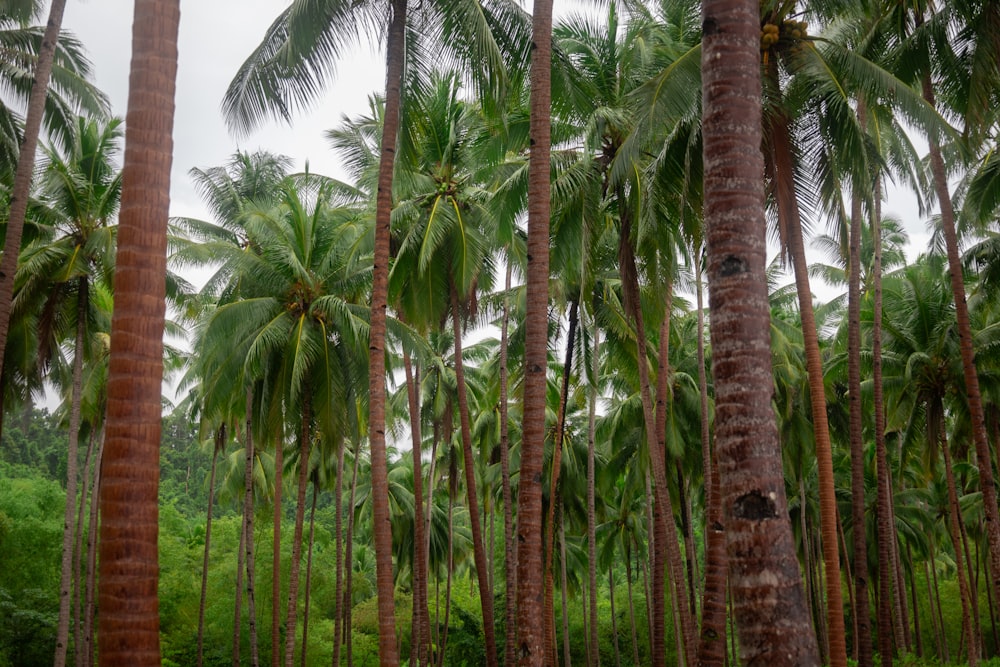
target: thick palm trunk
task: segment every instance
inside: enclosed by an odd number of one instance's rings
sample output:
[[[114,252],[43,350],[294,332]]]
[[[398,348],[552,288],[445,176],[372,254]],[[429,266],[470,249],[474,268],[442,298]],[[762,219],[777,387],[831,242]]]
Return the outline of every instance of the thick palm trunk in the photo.
[[[306,394],[302,411],[297,488],[296,508],[292,547],[285,628],[285,667],[294,666],[301,555],[303,536],[305,508],[309,477],[311,438],[311,398]]]
[[[505,667],[513,667],[517,661],[517,636],[516,609],[517,585],[516,544],[514,538],[513,513],[513,500],[510,476],[509,451],[508,362],[510,303],[509,295],[511,288],[512,268],[511,259],[508,258],[505,274],[505,278],[499,364],[500,395],[499,400],[500,424],[500,455],[502,494],[504,510],[504,566],[506,586],[504,621],[506,627],[505,644]]]
[[[76,529],[75,514],[77,500],[78,472],[78,450],[81,421],[82,383],[85,336],[88,307],[87,301],[88,280],[85,276],[78,279],[78,293],[77,322],[72,375],[71,407],[67,454],[67,472],[61,568],[60,599],[54,662],[55,667],[63,667],[66,663],[72,600],[73,556]]]
[[[551,58],[552,0],[534,0],[532,15],[532,46],[530,70],[530,93],[528,205],[526,300],[523,414],[521,462],[518,502],[517,607],[517,639],[520,666],[541,666],[546,656],[544,635],[542,539],[542,474],[545,433],[548,319],[551,116]]]
[[[551,462],[549,492],[549,504],[547,510],[545,534],[545,612],[546,634],[550,654],[549,663],[555,665],[557,661],[557,650],[554,617],[554,586],[553,557],[556,509],[559,504],[558,493],[564,435],[566,403],[568,399],[574,345],[578,319],[578,302],[574,300],[570,306],[566,348],[556,421],[556,428],[553,440],[553,452]]]
[[[374,257],[370,325],[369,360],[369,440],[371,455],[371,484],[375,543],[380,663],[385,666],[399,664],[394,608],[394,583],[392,561],[392,540],[389,508],[388,467],[385,440],[386,416],[385,348],[390,244],[390,217],[393,204],[392,197],[393,169],[399,124],[402,79],[405,56],[405,37],[407,0],[389,0],[390,13],[387,38],[386,87],[376,203]]]
[[[112,322],[105,454],[101,490],[99,662],[104,667],[158,665],[160,661],[158,596],[158,488],[161,421],[162,344],[165,310],[166,249],[179,12],[179,0],[135,0],[133,40],[116,269],[114,280],[115,307]]]
[[[318,491],[316,482],[314,481],[312,487],[312,499],[310,513],[305,588],[301,653],[301,658],[300,663],[303,667],[307,666],[308,634],[312,564],[312,560],[314,541],[315,515],[317,495]]]
[[[256,621],[255,590],[254,513],[254,495],[253,472],[255,462],[254,441],[252,434],[252,416],[253,400],[252,389],[248,388],[246,392],[246,405],[244,443],[245,453],[244,489],[243,523],[246,536],[245,543],[246,590],[248,607],[248,625],[251,655],[251,667],[258,667],[259,661]]]
[[[480,600],[483,617],[486,659],[487,667],[496,667],[497,663],[493,607],[493,600],[490,593],[489,568],[486,558],[480,521],[479,505],[475,475],[475,462],[472,450],[471,423],[464,375],[462,343],[462,329],[457,289],[453,284],[451,288],[451,299],[454,341],[454,369],[456,380],[467,500]]]
[[[951,284],[953,294],[966,394],[983,505],[986,530],[989,545],[991,582],[995,597],[1000,598],[1000,520],[990,447],[987,436],[967,302],[965,292],[963,271],[958,245],[954,213],[944,163],[937,140],[932,137],[929,141],[930,160],[935,190],[940,206],[942,230],[945,238]],[[923,97],[932,107],[936,104],[929,74],[923,78]]]
[[[221,425],[215,436],[212,461],[210,469],[209,492],[205,529],[205,543],[204,547],[198,622],[197,649],[197,666],[201,667],[203,663],[204,620],[207,597],[208,570],[210,551],[212,518],[213,514],[214,492],[217,457],[225,442],[225,426]]]
[[[853,537],[853,562],[855,644],[857,653],[858,667],[872,667],[872,639],[871,634],[868,589],[868,568],[866,534],[864,450],[861,393],[861,344],[860,325],[861,295],[860,282],[862,202],[859,193],[854,193],[852,197],[849,244],[848,275],[849,279],[848,304],[848,369],[849,429],[851,453],[851,474]],[[859,104],[858,115],[863,125],[865,116],[863,105]]]
[[[714,381],[716,392],[716,443],[727,535],[735,620],[738,626],[742,660],[745,664],[792,665],[819,665],[818,649],[809,623],[788,515],[776,424],[770,401],[773,387],[769,338],[770,314],[765,276],[766,253],[763,202],[763,157],[761,153],[761,96],[759,60],[759,4],[754,0],[706,0],[703,4],[702,86],[705,181],[705,218]]]
[[[833,478],[832,447],[829,434],[823,373],[800,219],[793,180],[793,158],[787,119],[779,112],[772,116],[771,136],[779,215],[782,227],[787,235],[788,249],[793,265],[800,312],[809,385],[809,393],[819,480],[819,497],[823,560],[825,571],[826,614],[830,650],[829,654],[831,667],[846,667],[846,639],[836,524],[836,498]]]
[[[412,663],[418,667],[429,660],[430,639],[429,616],[427,602],[427,551],[426,546],[422,467],[422,452],[421,448],[422,434],[418,396],[419,376],[414,373],[409,355],[404,350],[403,358],[408,397],[413,464],[414,504],[414,545],[412,582],[413,596],[412,629]]]
[[[587,479],[587,528],[588,550],[589,614],[590,623],[589,636],[590,653],[593,658],[592,664],[600,665],[598,633],[597,592],[596,503],[595,480],[596,474],[595,442],[597,394],[600,374],[600,330],[595,317],[593,323],[592,380],[589,388],[588,407],[588,430]],[[616,661],[619,662],[617,628],[612,631],[615,645]],[[612,621],[614,622],[613,580],[609,578],[612,610]]]
[[[5,353],[9,329],[14,283],[35,163],[35,157],[51,72],[66,4],[66,0],[53,0],[37,59],[31,91],[26,112],[23,139],[19,149],[19,154],[10,201],[2,256],[0,260],[0,368],[4,367]],[[60,649],[59,636],[57,630],[57,653],[56,666],[65,662],[57,657],[60,652],[65,653],[65,649]],[[62,647],[67,642],[63,638]]]

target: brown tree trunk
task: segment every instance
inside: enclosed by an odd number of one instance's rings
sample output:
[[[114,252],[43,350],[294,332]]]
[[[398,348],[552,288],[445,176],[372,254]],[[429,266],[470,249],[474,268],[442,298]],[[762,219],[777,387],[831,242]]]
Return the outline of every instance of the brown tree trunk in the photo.
[[[258,667],[259,659],[256,618],[255,589],[254,499],[253,471],[256,459],[252,434],[252,418],[253,398],[252,389],[247,388],[246,394],[244,446],[245,450],[244,491],[243,522],[246,536],[245,543],[246,590],[248,607],[248,625],[251,655],[251,667]]]
[[[403,358],[408,397],[413,464],[414,518],[414,545],[412,583],[413,594],[412,629],[412,664],[418,667],[427,663],[430,649],[429,616],[427,601],[427,552],[426,545],[422,466],[422,432],[418,397],[419,381],[419,367],[414,374],[409,354],[404,351]]]
[[[353,539],[355,522],[354,511],[357,487],[358,452],[356,448],[355,453],[355,460],[352,471],[351,491],[349,498],[347,533],[345,552],[345,571],[346,579],[342,609],[337,612],[343,614],[343,629],[344,635],[343,639],[347,657],[348,667],[353,667],[352,634],[353,586]],[[334,667],[339,667],[339,657],[340,646],[339,639],[335,644],[335,656],[338,660]]]
[[[780,224],[787,234],[788,249],[793,265],[800,312],[809,385],[809,393],[819,480],[819,497],[823,561],[825,569],[826,616],[829,635],[831,667],[846,667],[846,640],[836,523],[836,500],[833,476],[832,449],[829,433],[822,363],[820,352],[797,199],[794,187],[793,167],[794,163],[788,120],[781,112],[772,114],[770,131]],[[773,62],[769,69],[773,78],[778,76]]]
[[[561,584],[561,599],[562,607],[561,611],[563,630],[563,657],[565,667],[572,667],[571,654],[569,631],[568,604],[567,594],[568,584],[566,561],[565,529],[562,517],[562,511],[560,510],[558,519],[559,527]]]
[[[526,666],[541,666],[545,659],[542,541],[542,472],[545,432],[548,317],[551,118],[551,58],[552,0],[534,0],[532,15],[532,45],[530,69],[530,94],[528,203],[525,341],[522,443],[518,501],[517,612],[518,664]]]
[[[861,343],[860,322],[861,300],[861,240],[862,202],[860,193],[853,193],[852,200],[849,240],[848,275],[848,370],[849,430],[851,458],[851,474],[853,537],[853,566],[855,638],[858,667],[871,667],[873,663],[868,590],[868,570],[866,532],[863,421],[861,398]],[[866,111],[863,103],[859,102],[857,112],[860,125],[865,128]]]
[[[627,593],[629,609],[629,615],[633,654],[633,664],[639,665],[638,640],[635,618],[633,588],[632,583],[633,578],[632,576],[630,540],[626,539],[624,547],[625,551],[626,576],[627,584]]]
[[[505,277],[499,364],[500,395],[499,400],[500,426],[500,455],[502,494],[504,510],[504,566],[506,585],[504,620],[506,628],[505,643],[505,667],[513,667],[517,661],[517,637],[516,608],[517,586],[516,543],[514,539],[513,512],[513,499],[510,476],[509,449],[508,359],[510,304],[509,294],[511,289],[512,269],[511,259],[508,256]]]
[[[385,441],[386,415],[385,347],[390,245],[390,218],[393,205],[392,196],[393,169],[399,124],[402,78],[405,55],[405,39],[407,0],[390,0],[387,45],[385,101],[379,163],[375,224],[374,258],[370,324],[369,361],[369,439],[371,455],[371,486],[374,521],[373,530],[375,544],[380,663],[385,666],[399,664],[394,609],[394,583],[392,561],[392,539],[389,507],[388,466]]]
[[[345,602],[343,594],[344,588],[344,561],[343,506],[343,483],[344,462],[346,443],[341,442],[338,449],[337,468],[337,480],[335,486],[335,547],[336,551],[335,580],[335,613],[332,658],[332,667],[340,667],[340,652],[342,633],[342,627],[344,616],[343,611]],[[351,576],[349,571],[346,576]]]
[[[101,471],[104,443],[104,427],[102,426],[99,437],[99,442],[94,467],[94,478],[89,513],[89,521],[87,543],[86,587],[85,594],[83,629],[83,658],[77,663],[82,667],[90,667],[94,662],[94,642],[93,632],[94,626],[97,556],[98,545],[97,543],[99,516],[98,511],[99,507]]]
[[[448,510],[448,546],[447,573],[445,597],[445,607],[442,638],[439,648],[438,667],[443,667],[446,653],[451,603],[451,592],[454,563],[454,518],[453,514],[454,498],[457,492],[457,460],[452,449],[449,454],[448,495],[449,499]]]
[[[19,149],[19,154],[9,206],[4,244],[5,251],[0,258],[0,369],[4,367],[5,353],[9,329],[14,283],[35,163],[36,150],[47,96],[48,85],[54,62],[54,58],[66,4],[66,0],[53,0],[36,62],[33,81],[26,112],[23,139]],[[65,656],[65,648],[59,649],[59,639],[57,635],[57,652],[56,665],[64,664],[65,658],[60,661],[58,654],[62,651]],[[62,638],[62,644],[64,648],[66,640]]]
[[[283,515],[282,501],[283,491],[283,453],[284,445],[282,437],[277,437],[274,444],[274,483],[272,525],[272,583],[271,618],[271,661],[272,667],[280,667],[281,643],[280,636],[281,614],[281,544],[280,540],[281,522]]]
[[[212,518],[214,499],[214,490],[217,459],[219,452],[225,446],[226,432],[224,423],[219,428],[215,434],[212,461],[210,469],[208,505],[206,518],[205,539],[199,609],[197,644],[197,666],[201,667],[203,663],[204,618],[207,598],[208,570],[210,551]]]
[[[99,601],[99,662],[103,667],[156,665],[160,664],[158,597],[158,489],[161,422],[162,344],[165,310],[166,249],[179,12],[179,0],[135,0],[133,40],[114,292],[115,306],[112,322],[105,455],[102,472]]]
[[[761,104],[759,36],[759,4],[754,0],[706,0],[703,4],[702,66],[705,214],[713,372],[716,395],[716,443],[727,535],[735,620],[738,627],[742,659],[746,664],[791,665],[819,665],[818,650],[808,617],[789,521],[776,423],[771,404],[773,389],[769,339],[770,313],[765,276],[765,237],[763,203],[763,157],[761,153]]]
[[[621,663],[621,656],[619,642],[617,619],[615,607],[613,567],[608,567],[608,573],[609,595],[612,629],[612,637],[615,656],[615,663],[616,667],[620,667]],[[600,661],[599,646],[595,646],[596,653],[592,664],[600,666]]]
[[[314,542],[315,515],[317,495],[317,485],[314,479],[312,487],[313,492],[310,513],[305,588],[301,653],[301,659],[300,664],[304,667],[308,665],[307,659],[308,643],[308,631],[310,604],[310,593],[312,566],[312,558]]]
[[[241,526],[237,562],[234,602],[234,622],[232,650],[232,667],[240,667],[241,663],[242,604],[245,558],[245,551],[247,532],[245,522],[241,522]]]
[[[570,305],[566,349],[556,420],[556,427],[553,439],[553,451],[551,461],[549,495],[545,531],[545,617],[547,644],[550,652],[549,664],[557,665],[557,654],[554,615],[554,574],[553,570],[554,554],[554,540],[556,508],[560,504],[558,493],[564,435],[566,405],[568,398],[570,379],[578,318],[578,300],[573,300]]]
[[[597,591],[596,504],[595,479],[596,475],[595,441],[596,437],[596,414],[597,396],[600,373],[600,330],[595,317],[593,323],[592,379],[589,387],[588,406],[587,502],[588,573],[589,591],[589,617],[590,623],[588,641],[594,665],[600,665],[598,632]],[[619,661],[617,629],[613,628],[617,663]],[[612,620],[614,624],[613,583],[611,588]],[[613,582],[609,577],[609,585]]]
[[[82,622],[84,575],[82,568],[83,562],[83,540],[85,521],[85,512],[88,507],[88,494],[92,470],[94,466],[94,455],[97,448],[97,435],[91,430],[82,478],[82,482],[79,506],[77,511],[73,571],[73,616],[73,635],[75,660],[74,664],[78,667],[83,666],[83,652],[84,644],[82,636]]]
[[[302,409],[298,471],[296,507],[289,580],[287,610],[285,626],[285,667],[294,666],[300,570],[306,500],[309,478],[311,439],[311,399],[307,393],[304,397],[304,405]]]

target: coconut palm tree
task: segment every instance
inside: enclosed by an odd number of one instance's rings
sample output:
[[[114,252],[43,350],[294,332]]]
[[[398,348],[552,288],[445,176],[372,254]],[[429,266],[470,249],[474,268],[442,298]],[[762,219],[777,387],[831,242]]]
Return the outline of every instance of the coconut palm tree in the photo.
[[[116,302],[112,323],[106,436],[101,483],[99,655],[101,665],[154,665],[160,662],[157,590],[157,518],[158,462],[162,408],[160,398],[163,369],[162,340],[164,327],[167,224],[179,13],[177,0],[136,0],[133,34],[132,81],[130,85],[114,291]]]
[[[732,589],[743,660],[751,662],[767,653],[769,663],[819,665],[816,641],[808,621],[797,561],[794,555],[786,503],[777,442],[777,434],[770,402],[772,380],[767,339],[769,313],[764,272],[763,157],[760,151],[760,48],[759,5],[755,2],[724,0],[703,2],[704,35],[702,53],[705,216],[714,382],[716,393],[716,439],[727,528]],[[764,596],[757,572],[769,571],[772,583]]]

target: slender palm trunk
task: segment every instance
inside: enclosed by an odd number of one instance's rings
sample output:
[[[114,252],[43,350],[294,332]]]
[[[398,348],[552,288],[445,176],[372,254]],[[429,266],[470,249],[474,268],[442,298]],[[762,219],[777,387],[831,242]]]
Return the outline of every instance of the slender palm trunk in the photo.
[[[94,645],[93,636],[95,605],[97,555],[98,548],[97,541],[99,517],[98,513],[100,492],[101,470],[104,442],[104,429],[102,425],[99,437],[99,442],[94,465],[94,474],[93,489],[90,503],[87,545],[87,567],[83,629],[83,658],[77,663],[81,667],[90,667],[94,662]]]
[[[451,289],[451,299],[454,341],[454,370],[456,379],[466,490],[480,600],[482,611],[487,667],[496,667],[498,663],[496,650],[493,605],[489,580],[489,566],[486,560],[479,511],[479,505],[475,475],[475,462],[472,450],[472,439],[470,415],[465,383],[462,346],[462,328],[457,289],[453,282]]]
[[[557,424],[553,440],[553,451],[551,462],[549,493],[545,532],[545,617],[547,641],[550,654],[549,662],[553,665],[557,663],[556,656],[556,638],[554,618],[554,574],[553,570],[554,556],[554,540],[556,508],[560,504],[558,494],[564,436],[566,405],[568,398],[573,355],[578,318],[578,301],[573,300],[570,305],[566,349],[556,420]]]
[[[259,667],[259,658],[256,620],[255,589],[255,547],[254,524],[254,492],[253,473],[255,461],[254,440],[252,436],[252,418],[253,398],[252,389],[248,387],[246,393],[245,433],[244,432],[245,446],[244,495],[243,518],[245,536],[245,545],[246,589],[248,608],[248,626],[251,654],[251,667]]]
[[[387,33],[386,88],[377,189],[369,352],[369,440],[371,455],[371,485],[374,520],[379,637],[379,655],[382,666],[399,664],[394,609],[394,583],[392,561],[392,540],[389,508],[388,469],[385,440],[386,414],[385,346],[389,267],[393,169],[399,124],[402,79],[405,54],[407,0],[389,0],[390,13]]]
[[[209,492],[205,529],[205,539],[199,609],[197,647],[197,666],[201,667],[203,662],[204,617],[207,598],[208,570],[210,551],[216,467],[218,455],[225,442],[225,426],[221,425],[215,436],[212,461],[210,469]]]
[[[563,628],[563,656],[565,667],[571,667],[570,643],[569,630],[568,603],[567,593],[568,585],[566,562],[565,528],[562,518],[562,511],[560,511],[558,519],[560,535],[560,546],[561,596],[562,607],[561,612]]]
[[[774,113],[770,127],[778,204],[779,218],[787,236],[788,248],[793,265],[801,319],[809,385],[809,392],[818,470],[823,563],[825,568],[826,616],[829,635],[831,667],[846,667],[846,639],[836,524],[836,500],[833,477],[832,448],[829,434],[823,373],[800,219],[792,172],[794,163],[788,121],[781,113]],[[768,70],[776,81],[777,74],[774,62]]]
[[[596,466],[595,450],[596,430],[596,411],[598,388],[600,373],[600,330],[595,317],[593,323],[592,379],[589,389],[588,412],[587,497],[588,574],[589,586],[589,644],[594,666],[600,664],[598,635],[597,592],[596,511],[596,494],[595,490]],[[618,646],[617,629],[613,633],[615,642],[616,660],[618,656]],[[613,587],[611,591],[612,613],[612,621],[614,621]]]
[[[344,617],[343,610],[345,602],[343,589],[345,574],[344,569],[343,500],[342,502],[344,462],[346,444],[341,442],[338,450],[337,471],[337,479],[335,487],[335,547],[336,551],[335,596],[335,614],[332,659],[332,667],[340,667],[340,652],[342,632],[342,626]]]
[[[284,466],[283,455],[284,443],[280,436],[275,439],[274,468],[274,483],[272,525],[272,583],[271,618],[271,661],[272,667],[280,667],[281,643],[280,638],[281,616],[281,521],[283,517],[282,499],[284,482],[283,477],[283,470]]]
[[[851,474],[853,537],[853,583],[855,638],[858,667],[872,667],[872,639],[871,635],[868,590],[868,568],[866,535],[864,450],[861,396],[861,342],[860,327],[861,293],[860,282],[862,201],[859,193],[853,193],[850,226],[848,269],[849,280],[848,303],[848,369],[849,427],[851,454]],[[863,127],[865,115],[864,106],[859,103],[858,115]]]
[[[516,607],[517,585],[516,544],[514,537],[513,514],[513,500],[510,476],[509,449],[508,360],[510,305],[509,293],[511,289],[512,269],[512,259],[508,257],[505,275],[499,366],[500,395],[499,400],[500,424],[500,454],[502,494],[504,510],[504,566],[506,585],[504,620],[506,628],[505,653],[505,667],[513,667],[517,661],[517,638]]]
[[[135,0],[133,42],[114,292],[115,296],[108,381],[107,436],[101,491],[99,662],[103,667],[158,665],[160,661],[160,628],[157,592],[158,570],[158,488],[161,423],[162,344],[165,310],[166,249],[179,14],[179,0]]]
[[[241,522],[235,586],[234,605],[234,620],[232,654],[232,667],[240,667],[241,663],[242,612],[245,559],[245,549],[247,536],[246,523]]]
[[[6,251],[0,258],[0,369],[4,368],[5,352],[9,329],[14,283],[34,168],[36,151],[47,95],[48,86],[64,12],[67,0],[53,0],[36,62],[33,81],[25,117],[23,140],[19,148],[19,154],[10,201],[3,247]],[[60,662],[58,654],[65,649],[59,649],[59,637],[57,633],[57,654],[56,665],[63,664],[65,659]]]
[[[78,279],[78,294],[77,321],[71,391],[71,409],[67,453],[67,471],[60,586],[60,600],[54,663],[55,667],[63,667],[66,663],[71,612],[74,550],[76,528],[75,515],[77,501],[78,471],[78,447],[81,422],[82,382],[85,336],[88,307],[88,279],[84,276]]]
[[[614,568],[609,566],[608,571],[609,597],[611,616],[613,645],[615,657],[615,666],[620,667],[621,663],[621,657],[619,641],[619,632],[618,628],[615,604],[615,587],[613,573]],[[600,665],[600,654],[597,651],[593,660],[591,664]],[[599,647],[595,645],[595,650],[599,651]]]
[[[629,617],[632,644],[633,664],[639,665],[638,641],[635,617],[633,589],[633,579],[631,563],[630,542],[627,538],[625,544],[625,556],[626,574]]]
[[[427,551],[426,547],[422,463],[422,452],[421,448],[422,434],[418,397],[419,377],[419,367],[414,374],[409,354],[404,352],[403,358],[409,405],[413,468],[414,514],[414,545],[412,582],[413,596],[412,629],[412,663],[418,667],[429,660],[430,639],[429,616],[427,602]]]
[[[82,618],[83,602],[84,573],[82,569],[83,563],[83,540],[85,521],[85,512],[88,506],[88,494],[97,440],[96,434],[91,431],[82,477],[82,482],[79,506],[77,511],[73,571],[73,616],[73,634],[75,665],[82,666],[83,660]]]
[[[454,563],[454,518],[453,514],[454,500],[457,490],[457,461],[453,451],[449,455],[448,510],[448,540],[447,573],[445,595],[445,607],[442,638],[439,648],[438,667],[443,667],[446,654],[451,603],[451,592]]]
[[[716,392],[716,443],[727,535],[735,621],[738,626],[742,660],[747,664],[790,665],[819,665],[818,649],[809,623],[788,515],[776,423],[770,401],[773,387],[769,339],[770,314],[765,276],[766,251],[763,206],[763,157],[761,153],[761,98],[759,54],[759,4],[754,0],[707,0],[702,4],[704,34],[702,51],[705,218],[714,381]]]
[[[521,666],[541,666],[545,660],[543,564],[542,557],[542,474],[545,433],[548,319],[551,118],[551,58],[552,0],[534,0],[532,15],[532,47],[530,69],[530,93],[528,205],[526,300],[523,414],[521,462],[518,502],[517,613],[518,661]]]
[[[312,487],[312,499],[310,512],[306,575],[305,584],[305,596],[304,601],[301,658],[300,664],[304,667],[308,665],[307,659],[308,639],[308,625],[309,621],[312,561],[314,541],[315,515],[317,495],[317,485],[314,479]]]
[[[293,667],[295,655],[296,629],[298,612],[298,597],[306,499],[309,480],[311,440],[311,398],[306,394],[303,405],[298,468],[296,510],[292,546],[285,631],[285,667]]]
[[[352,471],[351,491],[349,498],[347,534],[345,553],[345,570],[346,582],[342,604],[344,643],[349,667],[353,667],[352,634],[353,588],[353,539],[355,522],[354,511],[356,497],[358,474],[358,449],[355,448],[355,460]],[[339,641],[335,643],[335,655],[338,659],[334,667],[339,667],[339,652],[340,648]]]

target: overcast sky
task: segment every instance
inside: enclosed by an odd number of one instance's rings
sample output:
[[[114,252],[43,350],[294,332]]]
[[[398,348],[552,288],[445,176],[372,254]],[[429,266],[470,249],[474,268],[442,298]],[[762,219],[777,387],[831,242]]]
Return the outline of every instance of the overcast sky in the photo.
[[[343,114],[356,115],[366,110],[368,95],[384,90],[384,58],[365,49],[345,59],[338,68],[338,79],[328,87],[328,93],[311,111],[297,115],[294,129],[270,120],[249,137],[234,138],[225,127],[220,111],[222,95],[240,65],[261,40],[268,25],[288,4],[287,0],[182,0],[171,192],[171,215],[201,217],[207,215],[187,173],[193,167],[205,168],[225,164],[236,149],[251,151],[261,148],[293,157],[299,170],[308,159],[311,172],[344,177],[322,133],[337,126]],[[96,83],[110,98],[115,116],[126,116],[133,0],[69,0],[63,25],[81,40],[93,64]]]

